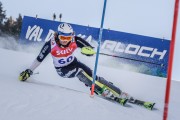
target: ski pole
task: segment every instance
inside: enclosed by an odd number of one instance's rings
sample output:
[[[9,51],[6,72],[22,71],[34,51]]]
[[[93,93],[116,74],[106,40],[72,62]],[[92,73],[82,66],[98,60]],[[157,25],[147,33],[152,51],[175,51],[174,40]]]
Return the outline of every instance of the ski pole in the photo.
[[[31,75],[36,75],[40,73],[38,72],[36,72]]]

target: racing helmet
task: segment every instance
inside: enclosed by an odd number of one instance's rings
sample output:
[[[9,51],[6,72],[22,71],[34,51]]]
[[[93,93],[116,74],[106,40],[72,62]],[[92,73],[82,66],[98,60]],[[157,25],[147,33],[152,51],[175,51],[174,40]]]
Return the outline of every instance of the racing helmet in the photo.
[[[74,33],[73,29],[71,25],[67,23],[63,23],[59,25],[58,28],[57,35],[59,36],[57,36],[59,40],[59,42],[63,45],[65,45],[71,41],[72,41],[73,37],[74,37]]]

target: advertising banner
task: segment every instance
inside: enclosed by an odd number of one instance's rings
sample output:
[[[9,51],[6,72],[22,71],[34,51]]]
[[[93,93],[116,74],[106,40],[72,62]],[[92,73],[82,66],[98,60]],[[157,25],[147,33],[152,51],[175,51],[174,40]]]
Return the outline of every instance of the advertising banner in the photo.
[[[106,29],[104,29],[103,32],[101,46],[100,55],[110,57],[108,58],[113,60],[108,63],[110,66],[114,64],[113,63],[120,67],[119,68],[133,71],[150,75],[162,77],[167,77],[167,72],[168,60],[170,41],[165,39],[156,38],[152,37],[128,33],[117,31]],[[36,44],[45,42],[50,40],[51,37],[53,37],[54,32],[57,31],[57,28],[60,23],[60,22],[48,20],[37,18],[32,17],[24,16],[20,38],[20,44]],[[72,26],[74,30],[76,35],[82,37],[95,47],[97,47],[97,43],[99,34],[99,28],[92,27],[88,26],[84,26],[70,23]]]

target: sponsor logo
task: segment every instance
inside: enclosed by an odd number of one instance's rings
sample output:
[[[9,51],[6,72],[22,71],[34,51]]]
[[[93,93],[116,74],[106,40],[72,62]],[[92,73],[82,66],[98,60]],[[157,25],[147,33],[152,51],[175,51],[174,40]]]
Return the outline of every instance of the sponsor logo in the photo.
[[[42,40],[43,27],[42,29],[40,26],[35,25],[33,26],[28,26],[25,38],[29,40],[29,41],[33,40],[39,42],[43,41]],[[44,39],[45,42],[50,40],[53,36],[54,35],[54,31],[50,29],[47,35],[46,37],[45,35],[45,41]]]
[[[68,47],[67,49],[63,50],[57,50],[56,53],[58,55],[63,54],[67,54],[72,52],[73,50],[73,48]]]
[[[102,46],[102,49],[110,51],[117,53],[124,53],[128,54],[141,56],[145,57],[154,58],[156,56],[160,57],[159,58],[159,60],[163,59],[167,52],[167,50],[160,51],[159,52],[157,48],[147,47],[148,46],[143,46],[132,44],[128,44],[126,45],[120,42],[113,41],[107,40],[105,40]]]

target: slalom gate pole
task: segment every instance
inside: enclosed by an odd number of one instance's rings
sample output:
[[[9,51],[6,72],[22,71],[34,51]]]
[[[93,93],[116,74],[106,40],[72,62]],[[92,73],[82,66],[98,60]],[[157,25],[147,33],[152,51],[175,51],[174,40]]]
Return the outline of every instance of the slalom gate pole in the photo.
[[[173,63],[174,51],[175,42],[176,32],[177,25],[178,15],[179,4],[179,0],[175,0],[174,12],[173,25],[172,30],[172,34],[170,48],[169,58],[168,65],[169,63],[168,71],[167,80],[166,87],[165,100],[164,109],[163,120],[167,120],[168,116],[169,99],[170,93],[171,82],[172,70]]]
[[[103,13],[102,12],[101,24],[99,33],[98,46],[96,54],[95,67],[94,68],[93,79],[91,89],[91,95],[93,98],[94,94],[95,85],[96,75],[98,62],[99,56],[100,46],[102,37],[103,29],[104,20],[106,7],[107,0],[104,0]]]

